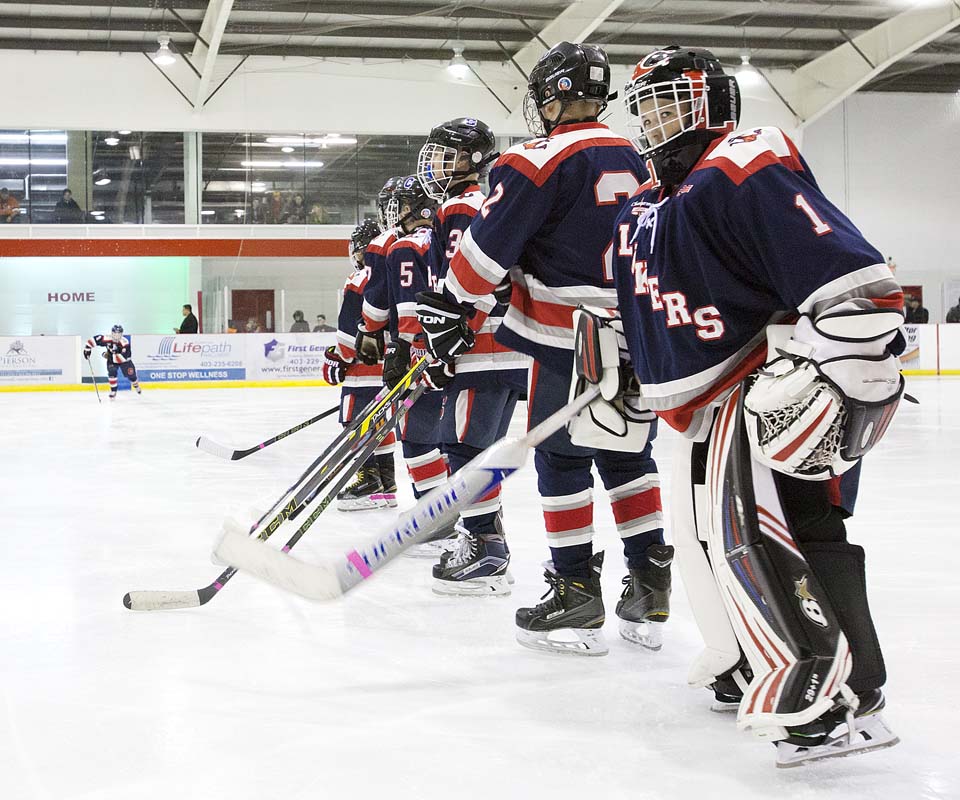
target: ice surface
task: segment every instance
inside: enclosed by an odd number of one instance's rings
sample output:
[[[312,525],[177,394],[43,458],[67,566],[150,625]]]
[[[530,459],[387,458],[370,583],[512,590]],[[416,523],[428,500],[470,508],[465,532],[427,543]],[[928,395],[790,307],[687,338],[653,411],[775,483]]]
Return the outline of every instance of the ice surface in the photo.
[[[113,404],[98,406],[92,393],[0,394],[2,529],[0,540],[0,674],[3,699],[0,729],[0,798],[74,800],[394,798],[782,798],[786,800],[959,798],[960,772],[954,741],[960,670],[958,579],[960,575],[960,379],[912,379],[919,406],[904,404],[883,445],[867,459],[858,517],[850,524],[851,539],[866,546],[871,599],[889,670],[887,719],[903,740],[891,750],[787,772],[775,770],[773,747],[736,731],[733,716],[710,713],[708,692],[687,688],[685,673],[700,645],[679,580],[663,651],[651,654],[618,639],[613,612],[623,568],[607,502],[598,491],[597,547],[609,551],[604,575],[611,653],[602,659],[551,656],[523,649],[514,642],[513,613],[544,593],[540,564],[547,556],[532,462],[505,486],[506,522],[517,580],[512,597],[460,600],[431,594],[428,562],[404,558],[340,602],[316,605],[239,574],[207,607],[133,614],[120,601],[130,589],[196,589],[220,573],[208,558],[223,519],[268,506],[337,430],[331,418],[240,462],[224,462],[194,448],[201,432],[231,446],[250,446],[338,401],[335,389],[272,389],[123,392]],[[386,511],[346,514],[328,510],[296,549],[301,558],[340,548],[390,519]],[[663,432],[655,450],[667,491],[673,436]]]

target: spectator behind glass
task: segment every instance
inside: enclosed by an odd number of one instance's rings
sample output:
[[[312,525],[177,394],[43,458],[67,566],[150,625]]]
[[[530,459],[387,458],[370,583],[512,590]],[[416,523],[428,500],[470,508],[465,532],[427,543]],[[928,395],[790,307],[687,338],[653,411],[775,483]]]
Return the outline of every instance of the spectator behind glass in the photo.
[[[197,334],[199,329],[198,321],[192,310],[192,305],[188,304],[184,304],[182,310],[183,320],[179,329],[175,328],[174,332],[180,334]]]
[[[950,308],[946,316],[946,323],[960,323],[960,299],[958,299],[958,303],[954,307]]]
[[[316,319],[316,324],[312,332],[331,332],[337,329],[327,324],[325,315],[319,314]]]
[[[58,224],[71,224],[82,223],[84,220],[84,212],[73,198],[71,190],[68,188],[63,191],[61,198],[57,201],[54,211],[54,221]]]
[[[922,307],[918,299],[912,295],[905,295],[905,322],[908,324],[927,324],[929,320],[929,312],[926,308]]]
[[[18,200],[12,195],[5,186],[0,189],[0,222],[5,223],[18,222],[20,213]]]
[[[296,193],[287,203],[284,210],[284,224],[306,224],[306,208],[302,194]]]
[[[296,310],[293,315],[294,322],[290,329],[290,332],[297,333],[306,332],[310,332],[309,326],[305,321],[303,312],[299,310]]]
[[[244,330],[245,333],[258,333],[263,332],[256,318],[251,316],[247,321]]]

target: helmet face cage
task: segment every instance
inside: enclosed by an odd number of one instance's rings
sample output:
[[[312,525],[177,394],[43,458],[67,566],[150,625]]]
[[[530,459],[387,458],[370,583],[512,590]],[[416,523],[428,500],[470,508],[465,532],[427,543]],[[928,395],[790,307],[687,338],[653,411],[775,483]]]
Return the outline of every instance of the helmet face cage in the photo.
[[[387,206],[395,191],[400,182],[403,180],[403,176],[395,176],[388,179],[378,194],[376,206],[377,214],[377,219],[382,230],[392,229],[397,226],[389,224],[387,216]]]
[[[120,342],[123,338],[123,327],[119,324],[113,326],[111,330],[111,338],[116,342]]]
[[[524,98],[523,109],[523,115],[529,132],[535,137],[541,138],[547,135],[547,131],[546,126],[540,114],[540,110],[534,90],[530,89]]]
[[[641,155],[646,155],[691,130],[702,130],[710,127],[707,98],[709,88],[703,77],[690,77],[679,80],[650,83],[636,82],[625,88],[625,103],[628,116],[627,124],[634,144]]]
[[[387,201],[384,210],[384,215],[385,225],[387,229],[394,229],[398,227],[399,223],[399,200],[396,196],[392,196]]]
[[[359,266],[363,266],[363,255],[366,248],[374,238],[381,233],[380,226],[372,220],[365,220],[356,227],[352,233],[348,247],[349,257],[356,262]]]
[[[427,142],[420,150],[418,158],[417,176],[426,194],[432,199],[439,201],[443,200],[450,185],[455,176],[456,167],[461,151],[457,148],[433,142]]]

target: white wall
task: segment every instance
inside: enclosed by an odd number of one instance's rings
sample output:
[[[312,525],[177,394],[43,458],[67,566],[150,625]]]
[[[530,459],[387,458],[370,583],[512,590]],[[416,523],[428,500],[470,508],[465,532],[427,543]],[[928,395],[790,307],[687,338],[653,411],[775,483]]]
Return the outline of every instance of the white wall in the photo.
[[[960,96],[939,94],[858,93],[850,97],[804,131],[803,152],[826,195],[848,215],[874,245],[898,264],[897,279],[903,284],[924,285],[924,305],[930,310],[931,322],[943,320],[945,314],[939,285],[960,275]]]

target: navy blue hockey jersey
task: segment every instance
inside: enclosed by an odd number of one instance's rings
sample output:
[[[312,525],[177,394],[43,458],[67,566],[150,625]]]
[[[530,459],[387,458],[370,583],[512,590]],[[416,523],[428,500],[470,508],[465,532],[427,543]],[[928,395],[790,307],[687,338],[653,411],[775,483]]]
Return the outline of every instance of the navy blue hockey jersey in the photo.
[[[122,336],[119,342],[114,341],[111,334],[105,334],[103,335],[97,335],[87,340],[86,346],[91,349],[98,346],[106,348],[106,356],[108,361],[117,364],[122,364],[132,359],[132,354],[130,341],[126,336]]]
[[[370,331],[376,331],[388,326],[395,328],[396,322],[395,314],[391,314],[386,266],[386,259],[390,248],[397,238],[396,230],[389,230],[382,233],[370,242],[364,252],[364,263],[370,274],[369,280],[364,290],[362,312],[365,328]]]
[[[426,291],[436,291],[438,277],[430,261],[433,232],[430,227],[423,226],[416,229],[410,234],[397,239],[391,246],[386,258],[386,269],[390,305],[397,313],[397,326],[395,330],[391,329],[390,334],[409,341],[422,340],[422,330],[416,314],[416,294]]]
[[[844,215],[825,198],[793,143],[779,128],[761,128],[730,134],[711,145],[684,181],[669,197],[649,185],[621,209],[614,231],[616,247],[614,271],[626,338],[647,406],[680,431],[696,437],[709,409],[766,359],[766,325],[794,321],[799,313],[817,317],[823,310],[851,298],[863,298],[863,304],[902,307],[902,294],[883,258]]]
[[[537,139],[512,147],[497,160],[490,174],[491,192],[461,242],[445,280],[445,290],[460,302],[474,303],[495,289],[509,269],[514,287],[509,310],[496,335],[497,340],[519,352],[526,353],[558,372],[571,370],[573,345],[572,314],[579,303],[608,309],[617,305],[613,280],[611,231],[620,206],[635,194],[646,177],[646,170],[631,143],[598,122],[559,125],[548,138]]]
[[[507,309],[506,304],[498,303],[491,294],[477,300],[469,324],[475,335],[474,346],[457,359],[454,378],[450,385],[452,391],[489,385],[489,374],[493,371],[501,373],[505,370],[517,371],[515,375],[500,375],[505,379],[525,386],[525,374],[529,364],[529,357],[515,351],[495,340],[495,334],[502,322]],[[463,237],[485,200],[479,186],[475,184],[465,188],[463,192],[446,200],[437,210],[430,257],[442,284],[449,270],[450,263],[458,251]]]
[[[343,383],[346,388],[369,387],[379,387],[382,383],[382,363],[368,365],[356,360],[355,344],[359,325],[362,320],[362,311],[365,290],[369,284],[369,268],[356,269],[349,275],[344,285],[342,302],[338,316],[336,351],[340,358],[349,364]]]

